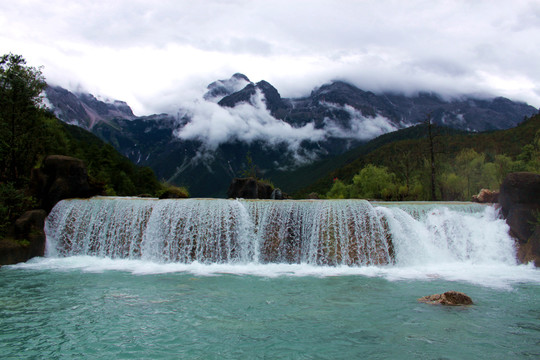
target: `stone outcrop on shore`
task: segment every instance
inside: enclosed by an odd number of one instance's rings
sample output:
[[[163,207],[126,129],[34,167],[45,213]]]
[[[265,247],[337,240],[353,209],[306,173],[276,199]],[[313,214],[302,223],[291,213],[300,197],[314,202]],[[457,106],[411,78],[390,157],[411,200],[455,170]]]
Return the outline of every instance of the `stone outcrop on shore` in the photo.
[[[44,255],[46,237],[44,231],[44,222],[47,215],[57,202],[69,198],[87,198],[102,193],[101,187],[92,184],[88,177],[86,167],[82,160],[62,155],[52,155],[45,158],[42,167],[33,171],[31,189],[38,203],[38,209],[27,211],[17,219],[5,238],[0,240],[0,265],[12,264],[26,261],[33,257]]]
[[[525,172],[509,173],[504,180],[500,188],[499,202],[502,214],[510,228],[510,234],[517,239],[518,251],[517,255],[519,262],[526,263],[533,261],[537,267],[540,266],[540,174]]]

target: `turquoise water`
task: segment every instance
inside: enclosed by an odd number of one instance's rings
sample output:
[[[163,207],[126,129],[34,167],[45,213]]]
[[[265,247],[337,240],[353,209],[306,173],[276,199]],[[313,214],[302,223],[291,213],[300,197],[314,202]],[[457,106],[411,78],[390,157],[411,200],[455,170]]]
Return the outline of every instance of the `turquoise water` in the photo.
[[[531,265],[516,265],[514,241],[508,234],[508,227],[494,207],[466,204],[392,203],[371,204],[365,201],[313,201],[159,200],[101,198],[103,199],[60,201],[46,221],[47,256],[24,263],[0,268],[0,359],[540,359],[540,272]],[[416,298],[449,290],[462,291],[471,296],[476,305],[464,307],[445,307],[418,303]]]
[[[487,268],[465,271],[471,278],[459,281],[446,280],[447,273],[418,275],[421,269],[365,268],[330,268],[295,265],[210,266],[193,264],[186,268],[132,261],[108,260],[83,257],[67,259],[39,259],[16,266],[7,266],[0,269],[0,353],[3,359],[251,359],[506,359],[538,359],[540,355],[540,284],[537,270],[524,266],[515,266],[497,271]],[[466,307],[444,307],[417,303],[417,297],[447,290],[463,291],[473,298],[475,305]],[[481,286],[482,275],[492,286]]]

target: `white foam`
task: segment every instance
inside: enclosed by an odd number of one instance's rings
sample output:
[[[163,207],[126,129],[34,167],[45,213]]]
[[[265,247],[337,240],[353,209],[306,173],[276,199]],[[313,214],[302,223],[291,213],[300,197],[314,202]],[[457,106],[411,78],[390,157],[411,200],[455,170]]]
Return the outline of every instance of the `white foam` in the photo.
[[[366,266],[362,267],[340,266],[317,266],[305,264],[283,264],[279,263],[265,264],[256,263],[236,264],[204,264],[196,262],[188,264],[174,263],[159,263],[141,260],[101,258],[88,256],[73,256],[64,258],[35,258],[27,262],[8,266],[12,268],[33,270],[78,271],[93,273],[102,273],[110,271],[119,271],[126,272],[136,275],[144,275],[174,273],[186,273],[198,276],[217,276],[225,274],[230,274],[242,276],[247,275],[273,278],[278,277],[318,277],[351,276],[379,277],[392,281],[406,281],[410,280],[429,281],[435,281],[440,280],[470,283],[493,288],[512,289],[513,285],[524,283],[540,285],[540,272],[532,264],[524,265],[458,263],[443,263],[435,265],[413,266]]]

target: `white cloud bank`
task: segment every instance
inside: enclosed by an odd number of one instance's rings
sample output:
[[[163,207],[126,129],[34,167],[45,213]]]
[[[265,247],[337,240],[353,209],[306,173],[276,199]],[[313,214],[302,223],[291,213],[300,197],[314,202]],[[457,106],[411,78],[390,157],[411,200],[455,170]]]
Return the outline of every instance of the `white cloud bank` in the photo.
[[[185,108],[191,121],[176,132],[177,136],[183,139],[200,140],[205,144],[208,150],[213,150],[223,143],[237,140],[242,142],[249,143],[260,140],[270,145],[275,145],[286,143],[291,151],[299,150],[301,141],[308,140],[316,142],[324,139],[327,131],[320,129],[315,129],[312,123],[296,128],[285,122],[271,116],[263,100],[264,96],[258,89],[249,103],[240,103],[233,108],[220,106],[214,102],[206,101],[198,101],[187,104]]]
[[[386,133],[398,130],[399,128],[394,125],[390,120],[380,115],[373,117],[366,117],[357,109],[347,104],[343,106],[341,105],[329,103],[323,103],[327,108],[338,110],[342,110],[348,113],[350,117],[350,125],[348,128],[344,128],[330,118],[325,118],[325,128],[328,136],[346,139],[352,139],[364,141],[370,140]],[[399,124],[403,127],[410,126],[410,124]]]
[[[93,93],[127,101],[138,115],[160,112],[174,113],[181,103],[200,94],[208,83],[240,71],[258,80],[265,79],[274,85],[285,98],[307,94],[314,87],[333,79],[346,80],[363,89],[374,91],[393,90],[402,92],[433,91],[444,94],[480,93],[505,96],[540,107],[540,48],[537,41],[540,37],[540,4],[537,0],[420,1],[375,0],[357,1],[347,0],[275,1],[253,0],[161,1],[155,2],[124,0],[69,1],[65,0],[24,0],[20,1],[3,1],[0,16],[0,53],[12,52],[21,54],[33,65],[45,65],[44,72],[49,81],[71,89],[81,86]]]
[[[222,107],[213,101],[200,99],[183,104],[180,117],[189,119],[188,124],[183,124],[175,131],[175,135],[184,140],[200,140],[202,144],[197,161],[211,155],[219,145],[236,141],[249,144],[258,141],[269,147],[276,148],[283,144],[298,164],[311,162],[318,157],[318,149],[307,150],[301,146],[303,142],[317,143],[332,138],[366,141],[388,132],[394,131],[398,129],[390,120],[382,116],[366,117],[358,110],[349,105],[342,105],[327,103],[320,104],[330,109],[344,111],[349,114],[350,118],[345,125],[331,118],[325,118],[323,128],[316,128],[313,122],[300,127],[295,127],[284,121],[274,118],[266,106],[264,95],[258,88],[249,102],[238,103],[235,107]]]

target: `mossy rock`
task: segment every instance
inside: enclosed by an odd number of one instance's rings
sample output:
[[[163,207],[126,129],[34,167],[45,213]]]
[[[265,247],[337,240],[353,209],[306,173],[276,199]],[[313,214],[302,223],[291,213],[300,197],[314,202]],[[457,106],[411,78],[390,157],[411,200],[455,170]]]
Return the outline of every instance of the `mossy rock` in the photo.
[[[189,196],[189,192],[185,188],[173,186],[170,186],[166,188],[166,189],[163,193],[159,195],[159,199],[177,199],[188,198]]]

